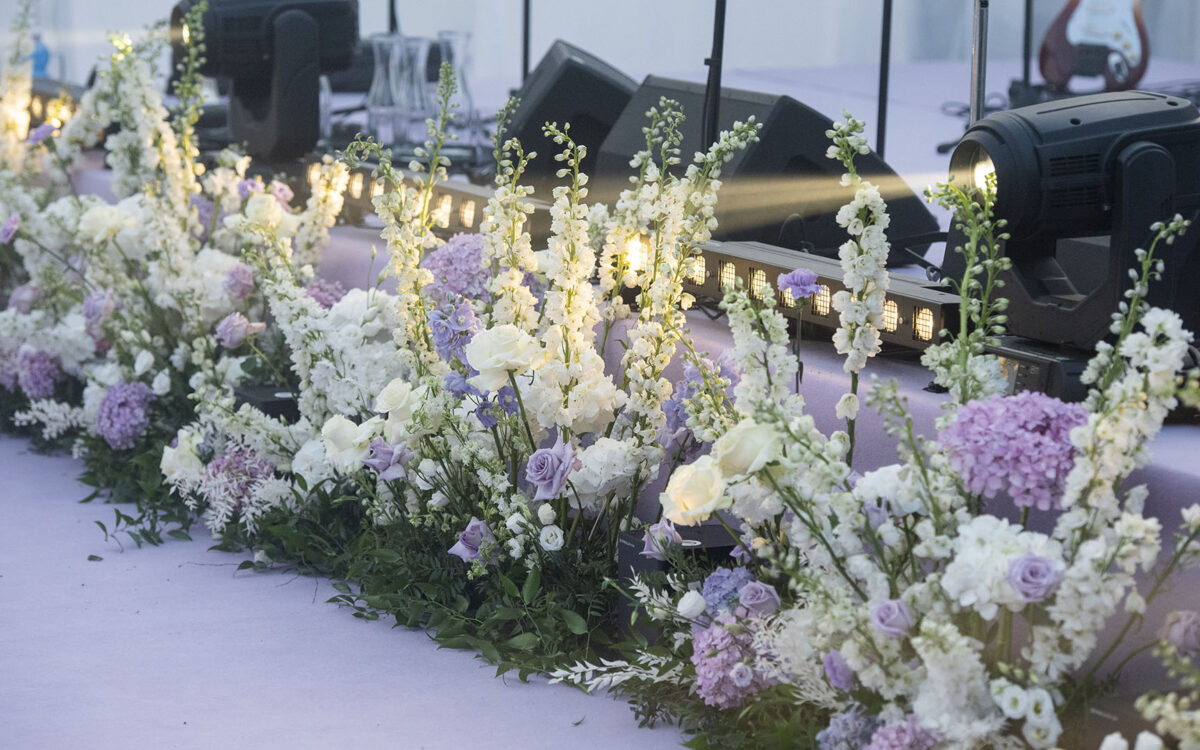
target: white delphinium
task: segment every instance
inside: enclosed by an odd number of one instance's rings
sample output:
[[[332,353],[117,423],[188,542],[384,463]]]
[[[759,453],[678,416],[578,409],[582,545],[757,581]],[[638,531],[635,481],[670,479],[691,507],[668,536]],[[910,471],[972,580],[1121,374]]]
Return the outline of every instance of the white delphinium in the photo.
[[[918,686],[911,702],[913,712],[922,717],[923,726],[935,730],[939,738],[951,747],[977,747],[1002,729],[1005,719],[993,701],[989,688],[988,674],[979,656],[979,643],[963,634],[952,623],[926,618],[921,623],[920,634],[912,639],[912,644],[925,670],[925,676]],[[1044,747],[1052,747],[1056,733]]]
[[[299,219],[299,224],[293,240],[293,261],[298,267],[316,263],[320,253],[328,243],[329,233],[343,207],[346,188],[349,180],[349,171],[344,162],[336,161],[326,154],[310,178],[311,194]]]

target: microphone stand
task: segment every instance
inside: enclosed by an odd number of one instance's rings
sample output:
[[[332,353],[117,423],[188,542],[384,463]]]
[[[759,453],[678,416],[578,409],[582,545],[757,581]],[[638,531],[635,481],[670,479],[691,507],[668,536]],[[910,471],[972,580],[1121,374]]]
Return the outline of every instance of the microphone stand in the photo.
[[[884,159],[884,150],[887,122],[887,105],[889,81],[893,0],[884,0],[881,39],[879,83],[877,115],[877,134],[875,150],[880,159]]]
[[[986,64],[989,0],[975,0],[975,9],[973,33],[971,73],[971,95],[969,109],[969,124],[973,124],[983,117],[986,95]]]
[[[710,68],[706,84],[702,127],[702,146],[705,150],[717,139],[721,88],[723,43],[726,9],[726,0],[715,0],[712,53],[704,63]]]
[[[523,0],[522,33],[522,83],[528,78],[530,67],[530,38],[531,16],[531,0]]]

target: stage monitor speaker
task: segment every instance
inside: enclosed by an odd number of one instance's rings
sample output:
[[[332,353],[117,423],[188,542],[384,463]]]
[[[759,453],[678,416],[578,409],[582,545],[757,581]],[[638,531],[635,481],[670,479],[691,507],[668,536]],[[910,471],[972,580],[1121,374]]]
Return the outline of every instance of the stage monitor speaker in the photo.
[[[633,79],[592,55],[562,40],[557,40],[529,76],[517,94],[521,101],[510,125],[509,136],[519,138],[526,151],[538,151],[538,157],[529,165],[524,182],[535,187],[537,196],[549,201],[551,188],[560,182],[554,175],[562,165],[552,157],[562,149],[544,136],[542,127],[548,122],[556,122],[559,127],[570,122],[572,139],[588,148],[588,152],[581,169],[590,176],[594,170],[596,156],[604,139],[638,87]]]
[[[713,238],[732,241],[755,241],[834,257],[849,235],[834,221],[837,210],[853,196],[850,189],[839,184],[843,165],[826,157],[832,120],[790,97],[722,88],[718,128],[728,131],[735,121],[746,121],[752,114],[762,125],[757,142],[738,152],[722,171],[722,184],[716,209],[719,225]],[[701,144],[705,85],[649,76],[638,89],[603,143],[592,180],[592,199],[613,205],[620,190],[628,187],[629,162],[634,153],[645,148],[646,111],[664,97],[680,102],[686,117],[682,127],[681,169],[691,162],[692,156],[711,144]],[[888,204],[892,222],[887,233],[893,245],[889,265],[908,262],[897,246],[903,239],[938,232],[937,222],[920,197],[874,152],[857,157],[858,172],[877,185]],[[914,248],[920,253],[928,246],[928,239]]]

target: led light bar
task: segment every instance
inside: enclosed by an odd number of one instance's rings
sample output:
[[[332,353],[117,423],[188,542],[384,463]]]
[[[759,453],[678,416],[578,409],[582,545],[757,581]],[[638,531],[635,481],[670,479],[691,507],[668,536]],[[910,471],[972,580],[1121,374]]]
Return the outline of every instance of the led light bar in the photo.
[[[799,309],[789,293],[779,293],[777,282],[779,275],[804,267],[818,275],[819,290],[804,307],[803,323],[836,330],[839,315],[832,307],[832,296],[845,288],[839,261],[756,242],[712,242],[703,247],[703,267],[708,270],[701,279],[698,275],[688,276],[683,287],[697,298],[720,299],[724,288],[738,279],[757,298],[764,298],[767,287],[772,290],[780,310],[788,317],[796,317]],[[928,281],[892,273],[883,312],[883,326],[880,333],[883,342],[921,350],[938,342],[940,331],[956,319],[959,297]]]

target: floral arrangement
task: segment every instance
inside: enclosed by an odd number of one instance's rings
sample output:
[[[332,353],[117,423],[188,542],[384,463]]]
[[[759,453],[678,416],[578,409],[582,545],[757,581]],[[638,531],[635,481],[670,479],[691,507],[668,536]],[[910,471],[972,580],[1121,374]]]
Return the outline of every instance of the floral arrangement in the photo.
[[[958,325],[922,358],[950,395],[934,436],[919,436],[896,384],[861,377],[880,348],[889,215],[879,190],[855,171],[863,124],[847,116],[828,133],[853,197],[836,217],[849,236],[839,252],[846,288],[831,300],[841,322],[832,340],[850,383],[835,408],[846,429],[818,431],[799,388],[798,341],[773,303],[734,285],[721,302],[735,345],[726,353],[697,352],[687,330],[688,278],[713,228],[722,165],[758,135],[756,122],[738,123],[684,167],[679,106],[665,99],[651,109],[630,185],[612,206],[588,204],[587,149],[565,124],[546,124],[559,168],[546,247],[535,247],[528,230],[531,190],[520,182],[534,154],[504,133],[514,102],[498,115],[495,187],[478,234],[440,238],[433,188],[448,175],[444,153],[457,90],[445,66],[428,140],[404,173],[381,145],[362,139],[314,169],[303,206],[286,184],[253,176],[250,160],[230,150],[202,166],[193,141],[203,36],[193,31],[172,118],[153,84],[157,42],[115,38],[115,51],[70,120],[28,131],[28,72],[15,54],[0,77],[0,246],[7,305],[0,313],[0,419],[50,448],[68,448],[87,462],[86,478],[113,503],[136,502],[135,516],[115,508],[117,526],[139,544],[186,536],[197,518],[220,545],[254,552],[246,568],[287,564],[337,577],[338,602],[362,617],[428,628],[443,646],[474,648],[506,670],[628,695],[643,722],[677,721],[696,733],[695,747],[935,748],[1080,746],[1085,713],[1135,655],[1151,648],[1180,683],[1139,697],[1135,707],[1160,736],[1199,748],[1200,613],[1176,611],[1141,635],[1144,615],[1177,571],[1196,563],[1200,505],[1187,508],[1173,533],[1144,511],[1148,490],[1127,483],[1172,407],[1200,402],[1200,376],[1181,369],[1191,338],[1174,313],[1145,305],[1146,290],[1163,268],[1158,252],[1188,228],[1181,216],[1155,227],[1111,330],[1084,374],[1093,391],[1082,405],[1007,390],[1000,363],[985,350],[1004,325],[1002,223],[991,213],[995,193],[940,184],[929,196],[954,211],[966,242]],[[349,170],[370,161],[384,190],[374,198],[388,260],[377,281],[350,291],[312,272],[340,210]],[[900,461],[864,472],[855,466],[855,422],[864,407],[882,414]],[[104,141],[116,204],[76,194],[71,180],[82,154],[110,124],[121,128]],[[734,552],[716,563],[683,552],[683,527],[723,526]],[[630,580],[616,566],[618,545],[632,535],[661,569]],[[779,277],[777,288],[800,306],[817,291],[814,275],[800,269]],[[635,603],[634,630],[616,616],[621,596]],[[249,395],[255,387],[291,405],[275,411]],[[639,500],[661,489],[657,510],[639,518]],[[19,40],[29,27],[26,2],[14,29]],[[1100,747],[1129,748],[1129,740],[1113,734]],[[665,375],[674,360],[684,363],[679,382]],[[1135,747],[1163,746],[1147,731]]]

